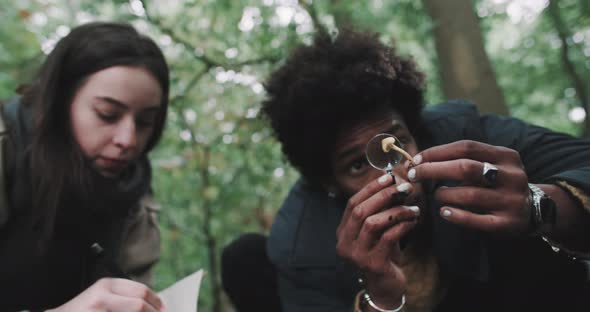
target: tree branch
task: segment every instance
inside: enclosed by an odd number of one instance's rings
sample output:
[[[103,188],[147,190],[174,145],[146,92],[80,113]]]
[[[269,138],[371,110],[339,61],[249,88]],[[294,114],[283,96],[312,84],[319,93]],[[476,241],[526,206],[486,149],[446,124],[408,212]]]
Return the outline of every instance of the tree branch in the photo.
[[[210,66],[206,66],[204,70],[195,75],[189,82],[182,92],[170,98],[170,104],[174,103],[180,99],[185,97],[187,93],[195,87],[203,76],[212,68]]]
[[[174,41],[182,45],[187,50],[192,51],[192,56],[197,60],[204,63],[208,68],[217,67],[222,67],[228,69],[237,69],[247,65],[264,63],[266,62],[273,63],[278,62],[281,58],[276,55],[272,55],[233,63],[225,63],[217,61],[203,53],[202,56],[194,52],[198,49],[190,42],[181,37],[171,28],[163,24],[161,20],[149,14],[147,5],[146,4],[146,0],[140,0],[144,6],[146,20],[150,21],[155,26],[163,33],[169,36]]]

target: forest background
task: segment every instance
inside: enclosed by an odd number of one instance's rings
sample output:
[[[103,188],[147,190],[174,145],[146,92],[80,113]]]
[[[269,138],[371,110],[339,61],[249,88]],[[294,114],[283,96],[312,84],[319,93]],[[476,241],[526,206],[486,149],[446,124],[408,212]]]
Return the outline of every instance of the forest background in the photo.
[[[354,1],[332,0],[244,0],[240,1],[220,0],[0,0],[0,99],[10,99],[20,84],[30,82],[43,58],[72,27],[89,21],[110,20],[129,22],[156,40],[165,53],[171,69],[171,107],[164,139],[151,156],[155,170],[154,188],[162,208],[159,219],[162,230],[162,258],[155,271],[155,288],[159,290],[199,268],[207,270],[199,301],[199,311],[232,311],[220,284],[220,252],[224,245],[245,232],[267,233],[277,210],[297,175],[281,155],[280,149],[266,123],[257,113],[264,95],[263,81],[297,43],[310,43],[314,32],[321,28],[334,32],[346,25],[379,32],[384,42],[394,43],[401,54],[413,57],[428,77],[427,103],[435,103],[452,98],[464,98],[475,102],[482,111],[514,116],[536,124],[577,136],[590,137],[590,118],[586,118],[590,105],[590,0],[374,0]]]

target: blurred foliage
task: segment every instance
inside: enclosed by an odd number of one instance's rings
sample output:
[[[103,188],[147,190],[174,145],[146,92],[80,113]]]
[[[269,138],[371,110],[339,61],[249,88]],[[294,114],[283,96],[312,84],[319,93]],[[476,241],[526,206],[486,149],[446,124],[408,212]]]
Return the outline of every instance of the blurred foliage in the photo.
[[[109,1],[72,0],[0,0],[0,99],[10,98],[19,84],[30,82],[37,67],[56,42],[74,26],[91,20],[113,20],[129,22],[156,40],[166,55],[171,68],[171,108],[164,139],[152,155],[155,171],[154,185],[158,200],[163,207],[160,217],[163,241],[161,262],[156,269],[155,289],[161,289],[202,266],[209,272],[204,281],[199,301],[200,311],[231,311],[226,299],[219,293],[219,255],[222,247],[245,231],[267,232],[277,209],[297,175],[284,159],[265,122],[258,117],[259,105],[264,96],[263,80],[297,42],[309,43],[318,23],[329,30],[345,24],[380,32],[384,41],[394,42],[401,53],[412,57],[428,75],[428,103],[442,101],[431,29],[432,24],[418,1],[406,0],[328,1],[260,0],[231,1],[227,0]],[[553,25],[544,12],[548,1],[474,0],[474,8],[480,17],[488,51],[513,115],[544,126],[574,134],[581,134],[580,103],[560,60],[560,43]],[[560,0],[558,6],[570,33],[570,57],[586,82],[590,72],[590,8],[586,0]]]

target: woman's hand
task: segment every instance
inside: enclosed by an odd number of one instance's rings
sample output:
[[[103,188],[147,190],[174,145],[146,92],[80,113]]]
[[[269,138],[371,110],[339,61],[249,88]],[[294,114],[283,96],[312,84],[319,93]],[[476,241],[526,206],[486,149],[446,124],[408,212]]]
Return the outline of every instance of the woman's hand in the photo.
[[[77,296],[60,307],[47,311],[48,312],[77,312],[81,311],[104,312],[162,312],[166,311],[159,297],[151,290],[146,286],[140,283],[125,279],[109,278],[103,278],[95,283]]]
[[[419,212],[418,207],[400,206],[404,198],[412,192],[412,185],[406,182],[392,187],[393,177],[387,174],[370,183],[349,200],[340,224],[337,230],[337,251],[340,256],[351,261],[360,269],[364,276],[366,287],[374,303],[381,307],[388,308],[394,308],[400,305],[401,298],[406,289],[406,279],[404,273],[398,266],[400,258],[399,240],[415,226]]]
[[[503,234],[523,234],[530,230],[530,205],[528,179],[518,152],[504,147],[494,146],[478,142],[465,140],[426,149],[414,157],[415,166],[408,171],[408,178],[413,182],[428,180],[451,180],[460,182],[460,186],[454,187],[442,187],[437,190],[435,196],[437,200],[443,204],[440,213],[443,218],[456,224],[488,232],[493,232]],[[483,176],[485,161],[498,168],[497,175],[492,186]]]

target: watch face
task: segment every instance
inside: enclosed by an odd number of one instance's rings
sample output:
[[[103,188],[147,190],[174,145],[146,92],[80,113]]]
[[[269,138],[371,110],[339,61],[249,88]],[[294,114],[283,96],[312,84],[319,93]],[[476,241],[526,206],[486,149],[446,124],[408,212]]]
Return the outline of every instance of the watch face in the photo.
[[[551,198],[546,195],[541,197],[540,202],[540,208],[542,223],[545,225],[554,225],[556,222],[556,207],[555,203]]]

